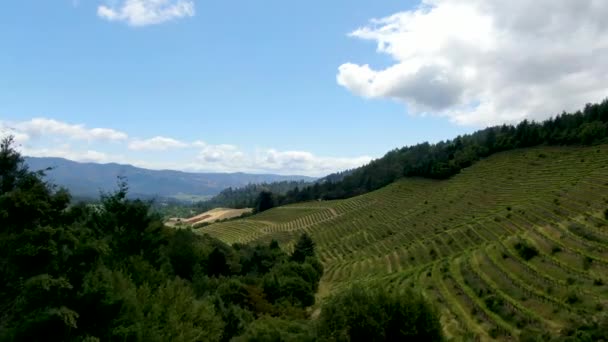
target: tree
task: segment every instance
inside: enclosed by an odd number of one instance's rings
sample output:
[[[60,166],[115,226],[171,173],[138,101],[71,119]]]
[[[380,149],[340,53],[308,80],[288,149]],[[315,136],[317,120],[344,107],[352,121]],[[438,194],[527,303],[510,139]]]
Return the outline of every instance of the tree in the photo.
[[[64,190],[56,188],[43,181],[44,172],[35,172],[29,171],[22,157],[13,147],[14,141],[12,137],[7,137],[0,144],[0,278],[2,282],[0,289],[0,300],[2,312],[0,312],[0,340],[63,340],[76,325],[79,316],[69,299],[73,298],[75,294],[74,288],[78,280],[76,275],[70,272],[86,262],[82,257],[83,244],[78,239],[79,232],[68,214],[69,194]]]
[[[598,121],[594,121],[592,122],[583,124],[580,128],[580,139],[583,144],[592,144],[606,137],[606,133],[607,129],[606,124]]]
[[[306,257],[315,257],[315,244],[314,242],[307,233],[303,233],[300,237],[295,246],[293,252],[291,256],[291,260],[301,263],[305,261]]]
[[[322,308],[319,318],[318,331],[320,340],[343,341],[439,341],[443,340],[442,331],[438,314],[432,306],[424,300],[422,296],[411,292],[400,294],[396,292],[388,292],[381,289],[367,289],[356,285],[331,297]]]
[[[168,257],[175,274],[184,279],[192,280],[194,273],[195,266],[201,264],[203,260],[203,257],[198,245],[199,241],[199,236],[194,233],[189,229],[178,229],[170,238],[169,243],[165,252]]]
[[[307,321],[293,321],[274,317],[264,316],[253,322],[247,329],[244,334],[232,340],[236,342],[258,341],[263,342],[286,341],[290,341],[311,342],[316,341],[313,329]]]
[[[117,191],[102,195],[98,204],[71,204],[69,193],[45,181],[43,171],[30,172],[19,153],[12,147],[13,141],[9,138],[0,142],[0,280],[0,341],[201,341],[228,341],[244,332],[255,318],[264,315],[281,316],[281,320],[274,320],[251,331],[254,336],[292,340],[306,336],[315,338],[309,325],[293,322],[307,317],[305,308],[313,304],[323,267],[314,256],[314,244],[310,241],[297,247],[304,262],[292,262],[276,241],[256,246],[236,244],[231,247],[207,235],[196,234],[189,230],[170,229],[164,226],[159,216],[151,212],[150,203],[127,198],[128,186],[125,179],[119,179]],[[268,191],[260,203],[261,209],[272,206],[272,196]]]
[[[208,260],[208,267],[207,265],[209,275],[214,276],[228,275],[230,273],[230,269],[227,261],[225,253],[216,246],[210,254]]]
[[[272,193],[267,191],[263,191],[261,192],[260,192],[257,199],[256,198],[255,207],[255,211],[256,213],[260,213],[269,209],[273,208],[275,205]]]

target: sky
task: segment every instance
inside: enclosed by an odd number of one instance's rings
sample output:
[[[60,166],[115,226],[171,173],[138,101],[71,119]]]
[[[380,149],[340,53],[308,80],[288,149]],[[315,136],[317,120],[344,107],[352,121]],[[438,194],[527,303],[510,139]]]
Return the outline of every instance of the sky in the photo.
[[[192,0],[21,0],[5,2],[0,11],[0,135],[14,135],[21,153],[32,156],[57,156],[79,161],[127,163],[147,168],[198,171],[270,173],[318,176],[362,165],[392,149],[425,141],[438,142],[491,125],[517,122],[525,119],[540,120],[605,99],[608,93],[608,0],[509,0],[425,0],[421,1],[355,0],[310,1]]]

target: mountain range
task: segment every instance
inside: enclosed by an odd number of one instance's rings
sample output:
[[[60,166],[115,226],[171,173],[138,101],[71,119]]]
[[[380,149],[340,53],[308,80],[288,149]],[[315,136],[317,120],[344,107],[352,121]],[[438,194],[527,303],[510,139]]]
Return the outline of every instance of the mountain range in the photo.
[[[130,195],[134,197],[141,197],[146,198],[153,197],[174,198],[184,200],[197,200],[212,196],[229,187],[235,188],[257,183],[298,180],[311,181],[316,178],[304,176],[289,176],[270,174],[226,173],[198,173],[169,170],[151,170],[128,165],[113,163],[106,164],[77,162],[62,158],[46,157],[25,157],[25,162],[32,171],[52,168],[46,172],[47,179],[57,185],[65,187],[76,197],[97,198],[101,192],[108,192],[117,189],[118,177],[125,177],[128,183]]]

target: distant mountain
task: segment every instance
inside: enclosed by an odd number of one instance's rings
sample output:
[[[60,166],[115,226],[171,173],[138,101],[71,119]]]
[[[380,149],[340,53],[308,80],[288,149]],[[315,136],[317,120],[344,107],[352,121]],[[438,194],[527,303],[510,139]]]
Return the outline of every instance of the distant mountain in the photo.
[[[229,187],[235,188],[252,184],[285,181],[311,181],[316,178],[301,176],[285,176],[270,174],[224,173],[194,173],[169,170],[152,170],[140,168],[131,165],[87,163],[81,163],[61,158],[48,158],[24,157],[31,170],[41,170],[49,167],[54,168],[47,172],[47,178],[56,184],[67,188],[75,197],[88,197],[97,198],[101,190],[107,192],[116,189],[118,176],[124,176],[128,181],[131,196],[144,197],[165,197],[182,199],[210,197]]]

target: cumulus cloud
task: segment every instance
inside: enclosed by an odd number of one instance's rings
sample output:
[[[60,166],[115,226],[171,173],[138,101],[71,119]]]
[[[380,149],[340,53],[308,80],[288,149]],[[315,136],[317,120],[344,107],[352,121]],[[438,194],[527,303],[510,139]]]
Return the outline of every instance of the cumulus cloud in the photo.
[[[22,148],[21,152],[25,155],[32,157],[57,157],[82,162],[91,162],[100,163],[117,162],[116,157],[112,157],[105,153],[89,149],[80,151],[75,149],[69,145],[64,145],[53,148],[30,148],[28,147]]]
[[[348,157],[333,157],[319,156],[307,151],[283,151],[276,149],[246,149],[230,144],[211,144],[201,140],[185,141],[163,136],[157,136],[146,139],[130,139],[126,133],[108,128],[88,128],[83,125],[72,124],[42,117],[29,120],[13,122],[0,121],[0,138],[13,134],[21,152],[25,155],[35,157],[59,157],[82,162],[93,162],[104,163],[113,162],[129,164],[145,168],[160,169],[170,169],[205,172],[237,172],[291,174],[314,176],[323,176],[333,172],[354,168],[368,163],[372,158],[368,156]],[[152,150],[153,154],[141,153]],[[113,144],[106,143],[113,140]]]
[[[587,103],[600,101],[608,95],[608,24],[608,1],[541,0],[532,2],[526,0],[424,0],[416,9],[373,20],[366,26],[353,31],[349,36],[377,42],[377,52],[391,56],[396,62],[385,69],[375,69],[367,64],[345,63],[338,68],[337,82],[355,94],[370,99],[386,98],[404,102],[412,114],[431,113],[446,116],[458,124],[471,125],[484,125],[518,121],[524,118],[542,119],[565,110],[575,110]]]
[[[129,149],[139,151],[143,150],[158,151],[165,151],[169,149],[182,148],[187,147],[188,144],[178,140],[172,138],[157,136],[152,138],[143,140],[139,140],[139,139],[131,141],[128,145]]]
[[[3,139],[9,136],[13,137],[15,143],[19,145],[25,143],[30,140],[30,136],[28,134],[21,132],[17,131],[13,128],[7,123],[2,121],[0,121],[0,139]]]
[[[123,0],[114,6],[99,5],[97,9],[98,16],[109,21],[122,21],[132,26],[143,26],[163,23],[168,21],[186,17],[191,17],[195,15],[195,8],[193,0]]]
[[[263,165],[266,170],[275,170],[290,173],[298,173],[317,176],[326,175],[337,171],[341,171],[361,166],[370,162],[372,157],[367,156],[363,156],[351,158],[327,157],[317,156],[309,152],[301,151],[280,151],[273,149],[269,149],[258,154],[256,161],[256,165]]]
[[[228,163],[238,165],[244,158],[244,153],[239,150],[236,146],[225,144],[218,145],[207,145],[202,147],[197,157],[200,160],[211,163],[215,163],[219,162],[224,163]]]
[[[4,124],[9,127],[19,134],[24,134],[30,137],[38,137],[50,135],[59,136],[66,138],[78,140],[83,140],[118,141],[125,140],[129,137],[126,133],[112,129],[102,128],[87,128],[83,125],[77,124],[71,124],[47,118],[35,118],[31,120]]]
[[[291,174],[297,174],[313,176],[322,176],[331,173],[361,166],[369,162],[372,158],[368,156],[362,156],[350,158],[342,157],[328,157],[318,156],[312,153],[304,151],[281,151],[274,149],[259,149],[251,153],[247,153],[232,145],[210,145],[199,142],[200,151],[195,161],[187,166],[190,170],[209,171],[222,171],[233,172],[240,171],[245,172]]]

